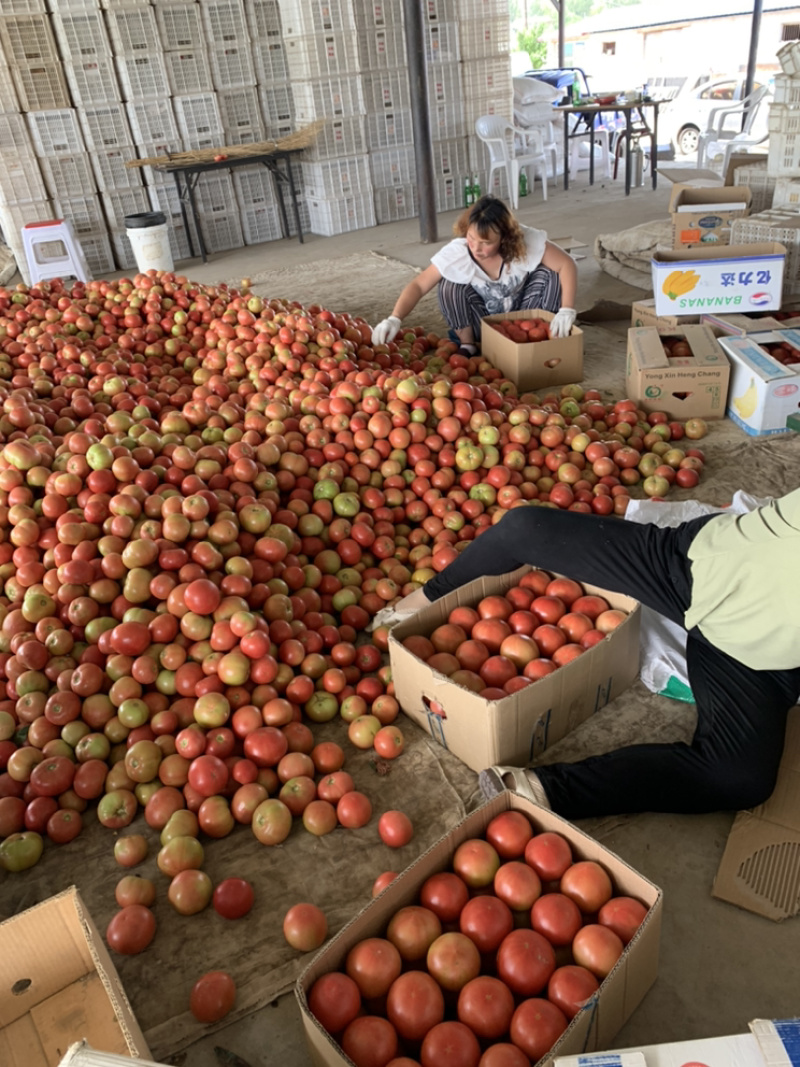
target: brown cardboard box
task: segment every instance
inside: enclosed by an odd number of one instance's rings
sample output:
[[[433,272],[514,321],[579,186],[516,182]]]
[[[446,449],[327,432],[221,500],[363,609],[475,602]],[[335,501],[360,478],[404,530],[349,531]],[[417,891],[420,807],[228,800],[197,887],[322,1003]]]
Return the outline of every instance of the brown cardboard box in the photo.
[[[797,328],[800,324],[800,315],[780,321],[772,315],[755,313],[751,315],[746,313],[727,315],[716,315],[708,313],[701,316],[700,321],[710,326],[717,337],[726,335],[733,336],[745,336],[749,334],[789,328]]]
[[[575,1018],[538,1067],[550,1067],[555,1056],[606,1048],[644,997],[657,975],[662,903],[662,891],[589,835],[553,813],[538,807],[511,792],[505,792],[470,815],[394,879],[384,891],[370,903],[317,954],[298,980],[295,990],[314,1067],[346,1067],[350,1062],[336,1042],[323,1030],[309,1010],[307,996],[317,977],[342,967],[350,947],[364,938],[383,935],[390,917],[402,907],[416,903],[420,887],[431,874],[450,869],[452,854],[462,841],[483,835],[491,819],[507,809],[526,813],[538,831],[555,831],[569,840],[575,858],[595,860],[607,869],[619,894],[630,895],[642,901],[649,909],[645,920],[596,994]]]
[[[635,301],[631,306],[631,327],[654,327],[660,330],[676,330],[687,324],[696,324],[700,322],[700,316],[657,315],[655,311],[655,300],[652,298]]]
[[[447,619],[450,610],[459,605],[474,605],[485,596],[508,591],[531,567],[525,566],[505,575],[479,578],[450,593],[390,630],[389,648],[395,694],[405,714],[477,772],[493,764],[525,765],[630,686],[638,672],[640,611],[636,600],[586,585],[587,591],[604,596],[612,605],[630,613],[629,618],[607,638],[572,662],[505,699],[492,702],[454,683],[408,651],[401,641],[412,633],[428,634]]]
[[[770,919],[778,921],[800,914],[800,868],[796,862],[800,851],[800,708],[794,708],[789,714],[784,751],[774,792],[768,800],[751,810],[739,812],[734,821],[712,889],[713,896]]]
[[[678,249],[730,244],[731,226],[734,220],[748,215],[750,211],[751,193],[747,187],[700,188],[689,184],[678,184],[673,187],[669,207],[672,220],[672,237],[673,248]]]
[[[5,1067],[57,1067],[70,1044],[85,1038],[91,1047],[120,1055],[150,1059],[150,1053],[104,943],[75,886],[0,923],[0,1063]]]
[[[730,372],[729,361],[708,325],[689,325],[680,330],[660,331],[650,326],[629,329],[626,370],[626,393],[646,411],[664,411],[672,418],[680,420],[693,417],[722,418],[725,414]],[[678,359],[666,357],[662,339],[667,336],[685,338],[692,351],[692,356]]]
[[[483,319],[481,333],[481,351],[483,356],[502,372],[503,376],[515,383],[519,391],[545,390],[550,387],[579,382],[583,379],[583,332],[574,325],[569,337],[525,344],[517,344],[491,327],[491,323],[507,320],[519,320],[537,317],[551,321],[554,317],[553,313],[539,309],[516,311],[490,316]]]

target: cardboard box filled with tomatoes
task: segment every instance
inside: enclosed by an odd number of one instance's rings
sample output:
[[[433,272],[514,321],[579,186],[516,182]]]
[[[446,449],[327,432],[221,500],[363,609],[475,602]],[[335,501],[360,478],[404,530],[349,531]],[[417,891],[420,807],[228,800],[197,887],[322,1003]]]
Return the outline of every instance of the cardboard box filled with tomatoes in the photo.
[[[637,601],[525,566],[507,574],[479,578],[443,597],[390,630],[389,652],[397,699],[406,714],[476,772],[492,764],[526,765],[631,685],[638,672],[640,611]]]
[[[395,878],[315,956],[298,981],[295,990],[314,1067],[343,1067],[352,1062],[384,1062],[403,1055],[423,1064],[443,1063],[444,1048],[460,1050],[457,1062],[475,1064],[490,1046],[516,1045],[517,1059],[501,1058],[497,1062],[528,1062],[550,1067],[555,1057],[607,1048],[644,997],[657,975],[662,903],[662,891],[608,849],[565,820],[509,791],[473,812]]]
[[[532,391],[581,381],[583,377],[583,332],[573,325],[570,335],[564,338],[549,338],[549,324],[555,315],[542,309],[509,312],[488,316],[482,320],[481,339],[481,354],[502,372],[503,376],[515,383],[520,391]]]
[[[688,325],[679,330],[665,331],[650,327],[629,328],[626,369],[626,392],[646,412],[663,411],[671,418],[682,421],[693,418],[721,418],[725,415],[730,373],[729,361],[710,327],[705,325]]]
[[[790,329],[738,336],[720,337],[720,343],[730,358],[731,376],[727,414],[749,436],[764,436],[787,432],[787,418],[800,412],[800,330]]]

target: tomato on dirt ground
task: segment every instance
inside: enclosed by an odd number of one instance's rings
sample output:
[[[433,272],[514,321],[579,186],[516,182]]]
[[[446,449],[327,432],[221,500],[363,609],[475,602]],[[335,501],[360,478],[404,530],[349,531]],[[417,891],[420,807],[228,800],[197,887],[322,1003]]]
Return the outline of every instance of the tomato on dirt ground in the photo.
[[[209,971],[198,979],[192,989],[190,997],[190,1011],[199,1022],[206,1024],[218,1022],[228,1014],[234,1006],[236,998],[236,986],[230,974],[224,971]]]
[[[113,951],[126,955],[134,955],[144,950],[151,943],[156,931],[156,921],[151,909],[141,904],[132,904],[122,908],[113,916],[106,929],[106,941]]]
[[[251,910],[254,902],[254,892],[252,886],[245,879],[230,877],[225,879],[215,887],[212,898],[212,903],[216,912],[223,917],[231,920],[241,918]]]

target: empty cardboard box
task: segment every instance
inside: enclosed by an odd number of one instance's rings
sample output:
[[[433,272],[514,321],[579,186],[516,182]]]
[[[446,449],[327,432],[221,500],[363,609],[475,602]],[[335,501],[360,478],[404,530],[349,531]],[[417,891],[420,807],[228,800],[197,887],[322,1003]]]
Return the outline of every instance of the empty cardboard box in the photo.
[[[680,249],[730,244],[731,227],[734,220],[749,215],[752,194],[746,186],[726,186],[715,188],[702,188],[688,184],[678,184],[673,187],[669,208],[672,220],[672,238],[673,248]]]
[[[730,372],[729,362],[709,325],[687,325],[682,330],[660,331],[650,326],[629,329],[626,369],[626,392],[645,412],[663,411],[671,418],[681,420],[694,417],[721,418],[725,415]],[[664,340],[668,337],[684,338],[691,350],[691,355],[678,358],[669,358],[664,349]]]
[[[540,318],[551,322],[554,317],[553,313],[543,310],[523,310],[488,316],[483,319],[481,331],[481,353],[488,360],[507,378],[515,384],[520,392],[542,390],[561,385],[580,382],[583,377],[583,332],[574,325],[569,337],[522,344],[516,343],[498,332],[491,324],[498,322],[512,320],[518,321]]]

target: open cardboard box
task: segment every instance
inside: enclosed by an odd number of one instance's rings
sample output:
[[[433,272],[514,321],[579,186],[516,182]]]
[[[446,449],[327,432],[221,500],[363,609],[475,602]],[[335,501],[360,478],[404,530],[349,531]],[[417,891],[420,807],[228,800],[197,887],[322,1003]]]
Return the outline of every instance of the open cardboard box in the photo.
[[[150,1053],[104,943],[75,886],[0,923],[0,1064],[4,1067],[57,1067],[70,1045],[84,1038],[93,1048],[122,1055],[150,1059]]]
[[[508,790],[468,816],[401,873],[349,923],[321,949],[298,979],[295,990],[314,1067],[346,1067],[351,1063],[334,1039],[321,1027],[309,1010],[307,996],[317,977],[342,968],[348,952],[360,939],[383,935],[391,916],[400,908],[417,903],[420,887],[431,874],[450,869],[453,852],[463,841],[483,835],[491,819],[505,810],[521,811],[529,817],[537,832],[556,831],[568,839],[576,859],[591,859],[603,865],[611,876],[617,893],[636,897],[648,907],[648,915],[597,993],[577,1015],[546,1057],[539,1060],[539,1067],[549,1067],[555,1056],[606,1048],[633,1012],[657,977],[662,901],[662,891],[598,842],[572,824]]]
[[[800,310],[781,319],[769,314],[755,313],[750,314],[746,313],[727,315],[703,314],[700,318],[701,322],[711,326],[717,336],[727,335],[734,336],[744,336],[754,333],[762,333],[766,331],[794,328],[800,327]]]
[[[500,370],[504,377],[515,383],[519,391],[545,390],[552,387],[579,382],[583,379],[583,331],[574,325],[568,337],[524,344],[517,344],[497,331],[491,324],[502,321],[540,318],[551,322],[555,315],[545,310],[536,309],[509,312],[488,316],[482,320],[481,335],[481,354]]]
[[[800,364],[785,365],[773,358],[761,344],[786,340],[800,349],[800,330],[787,330],[718,338],[719,343],[730,358],[731,374],[726,414],[747,434],[756,437],[787,432],[787,417],[800,411]]]
[[[655,301],[652,297],[632,302],[631,310],[631,327],[654,327],[660,330],[673,330],[681,328],[688,324],[696,324],[700,322],[700,316],[680,316],[673,314],[657,315],[655,309]]]
[[[664,411],[672,418],[681,420],[694,417],[721,418],[725,415],[730,371],[729,361],[708,325],[688,325],[678,330],[659,330],[653,327],[632,328],[628,332],[626,372],[626,394],[647,412]],[[685,338],[691,350],[691,356],[670,359],[665,353],[662,339],[668,336]]]
[[[612,606],[629,612],[629,617],[605,639],[572,662],[502,700],[490,701],[456,684],[412,654],[401,642],[412,633],[428,634],[447,619],[449,612],[458,605],[474,605],[485,596],[504,593],[532,568],[526,565],[508,574],[478,578],[441,598],[391,630],[388,643],[396,697],[404,713],[476,772],[495,764],[526,765],[630,686],[637,676],[639,657],[640,606],[634,599],[584,584],[586,591],[604,596]]]
[[[684,250],[656,251],[651,260],[655,310],[657,314],[693,315],[711,311],[722,312],[740,311],[756,308],[763,310],[778,310],[781,304],[786,247],[776,241],[748,244],[693,248]]]
[[[780,921],[800,914],[800,775],[800,708],[795,707],[789,714],[783,755],[775,788],[769,799],[751,810],[739,812],[735,819],[713,884],[712,895],[769,919]]]
[[[745,186],[724,186],[717,188],[702,188],[688,184],[678,184],[672,188],[669,209],[672,220],[672,248],[679,249],[730,244],[731,226],[734,220],[749,215],[751,203],[751,191]]]

